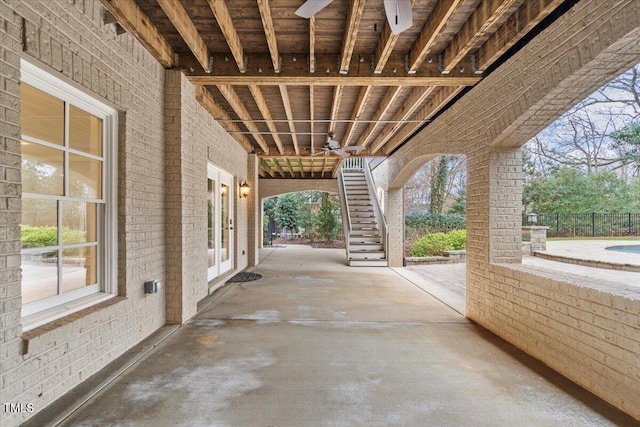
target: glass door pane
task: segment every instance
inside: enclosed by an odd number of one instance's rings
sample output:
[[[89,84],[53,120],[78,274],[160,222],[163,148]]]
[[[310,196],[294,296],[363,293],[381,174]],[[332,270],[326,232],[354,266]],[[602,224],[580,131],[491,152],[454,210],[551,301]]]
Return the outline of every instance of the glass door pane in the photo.
[[[216,245],[215,239],[216,237],[215,227],[216,221],[216,207],[215,194],[216,184],[215,180],[208,179],[208,196],[207,201],[208,235],[208,252],[207,256],[209,268],[216,265],[215,249]]]
[[[230,231],[229,229],[230,225],[229,210],[229,199],[230,187],[223,183],[221,186],[221,225],[220,223],[221,231],[221,261],[228,261],[230,254],[230,249],[229,244],[230,240],[229,235]]]

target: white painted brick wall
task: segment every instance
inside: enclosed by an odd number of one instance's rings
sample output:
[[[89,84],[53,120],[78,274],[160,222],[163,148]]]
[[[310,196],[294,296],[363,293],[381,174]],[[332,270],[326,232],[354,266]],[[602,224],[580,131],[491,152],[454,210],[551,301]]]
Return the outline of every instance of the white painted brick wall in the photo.
[[[468,171],[467,194],[467,316],[538,358],[577,383],[640,420],[640,318],[640,292],[635,288],[591,282],[587,279],[577,280],[566,274],[530,271],[518,264],[520,255],[521,169],[519,152],[508,148],[522,145],[570,107],[607,81],[640,61],[640,0],[608,2],[593,0],[581,0],[568,12],[462,98],[386,161],[384,173],[391,187],[401,186],[415,170],[416,160],[439,154],[466,153]]]
[[[166,281],[165,266],[171,262],[165,256],[165,182],[164,89],[165,71],[130,35],[117,36],[113,27],[101,23],[102,5],[98,0],[3,0],[0,4],[0,331],[0,386],[2,403],[33,403],[35,411],[39,411],[143,339],[165,323],[165,292],[147,296],[143,292],[143,281],[156,278]],[[20,287],[19,225],[20,220],[19,65],[20,55],[121,110],[119,136],[118,191],[119,297],[23,334],[20,319],[21,296]],[[231,171],[239,174],[246,169],[246,154],[225,146],[228,138],[206,142],[215,147]],[[194,116],[192,126],[199,120],[207,125],[197,136],[198,145],[205,138],[204,134],[217,126],[210,117],[195,105],[194,95],[184,94]],[[3,427],[19,424],[33,414],[1,413]],[[202,295],[201,289],[187,288],[187,306],[192,307]],[[190,249],[206,240],[206,227],[201,235],[189,236]],[[199,159],[206,158],[206,149],[199,148]],[[196,216],[199,220],[206,217],[206,211],[200,210]],[[240,258],[238,262],[240,267],[247,261]],[[192,182],[200,178],[190,175]]]

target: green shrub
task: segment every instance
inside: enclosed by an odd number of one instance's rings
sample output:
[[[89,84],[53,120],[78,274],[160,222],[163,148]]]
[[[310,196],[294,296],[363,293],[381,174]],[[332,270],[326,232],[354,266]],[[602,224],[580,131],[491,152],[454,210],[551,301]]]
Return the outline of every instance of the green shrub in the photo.
[[[436,214],[425,212],[413,212],[405,216],[405,238],[412,240],[416,237],[427,233],[442,232],[448,232],[453,230],[466,228],[466,218],[464,214],[448,213],[450,214]]]
[[[416,241],[411,248],[410,255],[414,257],[436,256],[441,255],[444,251],[453,250],[460,250],[466,248],[466,230],[455,230],[449,233],[431,233],[424,236]]]
[[[448,238],[445,233],[432,233],[424,236],[416,241],[412,247],[410,252],[413,257],[435,256],[439,255],[448,248],[449,244]]]
[[[33,248],[54,246],[58,245],[57,227],[38,227],[23,225],[21,225],[21,240],[22,248]],[[65,227],[63,230],[63,240],[65,244],[81,243],[86,241],[86,232]]]
[[[466,239],[467,235],[466,230],[453,230],[447,234],[451,248],[450,250],[461,250],[466,248]]]

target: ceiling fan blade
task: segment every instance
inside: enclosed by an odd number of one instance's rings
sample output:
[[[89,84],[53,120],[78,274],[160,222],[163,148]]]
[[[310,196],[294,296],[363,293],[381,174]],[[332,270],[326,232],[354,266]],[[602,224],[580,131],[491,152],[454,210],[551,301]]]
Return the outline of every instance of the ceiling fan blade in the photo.
[[[349,155],[351,154],[346,152],[341,149],[337,149],[332,151],[341,157],[344,158],[351,156]]]
[[[340,148],[340,142],[334,139],[329,139],[329,142],[328,140],[327,144],[331,149],[336,149]]]
[[[314,156],[317,156],[325,154],[327,151],[325,150],[321,150],[323,151],[314,152],[316,153],[312,154],[312,158]]]
[[[389,25],[393,34],[398,34],[410,28],[413,24],[412,15],[411,0],[384,0],[385,11]]]
[[[345,146],[347,147],[343,147],[342,150],[347,151],[360,151],[365,149],[367,147],[363,146]]]
[[[308,0],[296,10],[295,14],[300,17],[305,18],[309,18],[330,4],[334,0]]]

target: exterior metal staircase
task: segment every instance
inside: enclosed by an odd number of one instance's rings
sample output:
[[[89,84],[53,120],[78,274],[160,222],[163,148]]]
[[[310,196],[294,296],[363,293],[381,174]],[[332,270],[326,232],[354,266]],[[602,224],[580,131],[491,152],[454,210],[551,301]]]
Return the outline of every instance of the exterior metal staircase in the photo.
[[[349,266],[388,266],[386,249],[387,235],[387,229],[385,220],[376,197],[371,173],[364,158],[346,158],[338,176],[347,258]]]

